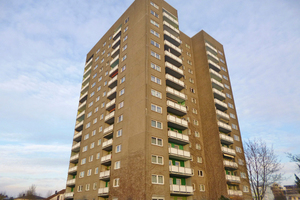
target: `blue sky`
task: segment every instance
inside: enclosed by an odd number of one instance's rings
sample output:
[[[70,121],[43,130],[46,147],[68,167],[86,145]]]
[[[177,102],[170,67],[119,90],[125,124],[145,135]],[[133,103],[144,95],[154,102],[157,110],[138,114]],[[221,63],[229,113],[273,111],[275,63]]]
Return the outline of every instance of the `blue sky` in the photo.
[[[10,195],[16,196],[20,192],[27,189],[31,184],[35,184],[39,193],[45,196],[49,190],[55,191],[65,187],[69,158],[85,58],[86,54],[134,0],[71,1],[47,0],[42,1],[32,0],[23,1],[19,0],[0,0],[0,94],[0,153],[0,191],[5,191]],[[296,165],[290,163],[285,152],[300,154],[300,104],[300,90],[298,86],[300,71],[299,59],[300,55],[300,1],[295,0],[285,1],[280,0],[246,1],[189,0],[189,2],[178,0],[169,0],[170,5],[178,9],[180,29],[190,37],[202,29],[218,40],[224,46],[242,134],[244,140],[256,138],[265,140],[269,146],[273,147],[283,163],[286,179],[282,184],[293,184],[293,174],[296,170]]]

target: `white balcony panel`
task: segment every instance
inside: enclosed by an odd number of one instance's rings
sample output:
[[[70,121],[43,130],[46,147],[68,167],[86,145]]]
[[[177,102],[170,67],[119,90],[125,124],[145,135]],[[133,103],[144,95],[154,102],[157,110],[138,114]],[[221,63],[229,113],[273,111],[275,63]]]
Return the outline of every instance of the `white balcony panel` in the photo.
[[[104,129],[103,134],[106,134],[113,131],[114,126],[112,125],[110,125],[110,126]]]
[[[168,74],[165,75],[166,81],[166,85],[171,87],[175,89],[180,91],[181,90],[184,88],[184,82]]]
[[[111,100],[109,103],[106,104],[106,110],[111,110],[115,108],[115,105],[116,99]]]
[[[233,138],[224,134],[219,134],[221,141],[221,143],[228,144],[233,144],[234,143]]]
[[[88,74],[89,72],[90,74],[91,70],[92,66],[91,66],[85,70],[83,76],[84,77],[86,77]]]
[[[107,94],[107,98],[111,100],[115,98],[116,96],[116,92],[117,86],[115,87],[108,92]]]
[[[74,195],[74,192],[68,192],[70,193],[65,193],[64,196],[65,199],[73,199]]]
[[[213,93],[214,97],[221,101],[225,100],[226,97],[224,93],[214,88],[212,88]]]
[[[106,188],[99,188],[98,191],[98,196],[108,196],[109,191],[109,187],[104,187]]]
[[[88,94],[88,92],[86,92],[80,96],[79,102],[82,103],[85,101]]]
[[[206,51],[207,55],[211,57],[217,61],[218,62],[219,62],[219,58],[210,52],[208,51]]]
[[[83,126],[83,121],[80,122],[75,125],[75,129],[76,131],[79,127]]]
[[[186,95],[172,88],[168,87],[166,87],[167,97],[168,97],[175,100],[179,102],[185,101],[186,99]]]
[[[214,99],[215,104],[216,108],[222,111],[224,111],[228,109],[228,108],[227,104],[217,99]]]
[[[222,122],[218,121],[218,126],[220,131],[223,132],[228,133],[232,131],[231,126]]]
[[[230,182],[239,183],[241,182],[240,177],[232,175],[226,175],[226,180]]]
[[[211,45],[206,42],[205,45],[206,46],[213,50],[216,54],[217,53],[217,49],[215,48]]]
[[[180,56],[182,54],[182,50],[176,46],[174,45],[170,42],[166,40],[164,40],[165,50],[171,49],[170,50],[170,52],[177,56]]]
[[[171,115],[167,115],[168,126],[169,124],[172,127],[182,130],[184,130],[188,128],[188,123],[185,119],[181,119],[177,117]]]
[[[77,171],[77,166],[73,166],[75,167],[69,168],[68,173],[71,174],[78,172]]]
[[[242,191],[238,190],[228,190],[228,195],[233,196],[243,196],[243,195]]]
[[[217,118],[220,119],[229,120],[229,115],[219,110],[216,110]]]
[[[183,70],[175,66],[168,62],[165,62],[166,72],[166,73],[170,74],[175,77],[179,79],[183,77],[184,75],[184,74]]]
[[[181,43],[180,39],[177,37],[176,37],[170,33],[166,30],[164,30],[165,39],[169,41],[174,44],[174,45],[178,47]]]
[[[175,174],[177,174],[185,176],[191,176],[193,175],[192,173],[192,169],[190,168],[177,166],[171,165],[170,164],[169,169],[170,173]]]
[[[168,18],[169,20],[178,25],[179,25],[178,21],[176,20],[171,16],[167,13],[165,12],[163,12],[163,16]]]
[[[121,31],[121,26],[113,35],[113,40]]]
[[[93,59],[92,57],[87,63],[86,62],[85,68],[92,63]]]
[[[121,37],[120,35],[119,38],[118,36],[112,44],[112,47],[114,47],[119,41],[120,43]]]
[[[79,157],[79,153],[71,157],[70,158],[70,162],[72,162],[73,163],[78,161]]]
[[[115,57],[110,63],[111,66],[115,61],[119,59],[119,55]]]
[[[116,72],[117,74],[118,69],[118,65],[116,65],[116,66],[112,68],[109,72],[109,76],[112,77]]]
[[[212,87],[221,91],[224,90],[224,85],[218,81],[212,78],[211,77]]]
[[[112,112],[105,116],[105,122],[111,119],[112,118],[114,118],[115,112],[114,110],[113,112]]]
[[[110,170],[108,170],[106,171],[100,172],[99,177],[99,179],[104,180],[105,179],[109,179],[110,175]]]
[[[81,139],[82,135],[82,131],[81,131],[77,133],[73,136],[73,140],[79,142]]]
[[[169,147],[169,156],[172,158],[176,158],[182,160],[187,160],[191,159],[191,156],[189,151],[186,151],[171,147]]]
[[[117,46],[118,47],[114,49],[111,53],[111,58],[115,58],[120,52],[120,46],[121,45]]]
[[[186,107],[172,101],[168,100],[167,101],[167,108],[168,112],[172,113],[176,115],[181,116],[186,115],[187,111]]]
[[[78,143],[72,146],[72,151],[76,152],[80,151],[80,144],[81,144],[79,141]]]
[[[229,168],[236,169],[238,168],[238,164],[235,162],[224,160],[223,163],[225,167],[225,168]]]
[[[165,51],[165,56],[166,56],[165,60],[174,65],[178,67],[180,67],[182,64],[182,59],[176,56],[172,53],[168,51],[165,50],[164,53]]]
[[[221,147],[223,153],[235,156],[236,154],[235,150],[233,149],[232,149],[225,147]]]
[[[77,119],[78,119],[84,115],[85,114],[85,110],[84,110],[78,114],[76,118]]]
[[[86,101],[84,102],[83,103],[79,105],[78,110],[79,111],[83,112],[81,111],[85,110],[86,105]]]
[[[179,133],[178,133],[174,131],[168,131],[168,133],[169,141],[174,142],[176,142],[180,144],[188,144],[189,142],[189,136]]]
[[[82,85],[86,85],[86,84],[90,79],[90,74],[85,78],[83,79],[82,84]]]
[[[209,67],[217,72],[219,72],[221,69],[221,67],[217,64],[211,60],[209,59],[208,61]]]
[[[170,192],[173,194],[189,195],[193,195],[193,188],[192,186],[176,185],[170,185]]]
[[[108,87],[111,88],[115,88],[113,87],[117,86],[117,80],[118,76],[116,76],[112,78],[108,83]]]
[[[180,33],[181,32],[169,23],[167,21],[163,21],[164,29],[165,30],[166,30],[172,34],[176,37],[178,37]]]
[[[111,154],[108,154],[108,155],[101,157],[101,163],[106,163],[111,161]]]
[[[104,142],[103,141],[102,148],[102,149],[107,150],[111,150],[112,149],[113,139],[110,139],[108,140]]]
[[[67,181],[66,185],[69,186],[75,185],[75,180],[77,179],[70,179],[72,180],[67,180]]]
[[[88,83],[82,87],[81,92],[86,91],[84,90],[88,89],[89,83]]]
[[[211,77],[218,81],[222,81],[222,75],[212,69],[209,69],[210,75]]]

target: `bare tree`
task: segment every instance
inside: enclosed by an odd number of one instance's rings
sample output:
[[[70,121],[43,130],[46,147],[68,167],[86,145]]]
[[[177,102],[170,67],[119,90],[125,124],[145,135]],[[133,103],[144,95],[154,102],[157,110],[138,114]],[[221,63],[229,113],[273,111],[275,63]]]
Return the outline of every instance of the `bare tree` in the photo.
[[[6,192],[0,192],[0,200],[3,200],[6,196],[7,198]]]
[[[297,163],[299,169],[298,169],[300,172],[300,155],[296,155],[288,154],[289,158],[291,158],[292,161],[296,162],[296,165]],[[294,173],[295,177],[295,184],[296,184],[298,188],[298,192],[300,193],[300,177],[295,174]]]
[[[262,141],[252,140],[254,141],[248,140],[245,145],[245,153],[247,165],[250,184],[254,195],[256,200],[261,200],[264,198],[266,190],[271,184],[281,179],[281,175],[279,172],[282,168],[282,167],[278,160],[277,155],[276,156],[272,147],[271,148],[267,147],[266,143]]]
[[[36,191],[36,187],[34,184],[30,186],[28,190],[20,192],[18,196],[18,197],[27,196],[32,196],[37,195]]]

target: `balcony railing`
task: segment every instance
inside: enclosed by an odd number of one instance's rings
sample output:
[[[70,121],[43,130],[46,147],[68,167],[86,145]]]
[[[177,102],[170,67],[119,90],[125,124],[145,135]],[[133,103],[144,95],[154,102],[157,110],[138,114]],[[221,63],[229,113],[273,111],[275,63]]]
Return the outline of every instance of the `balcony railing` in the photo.
[[[75,185],[75,180],[77,179],[70,179],[72,180],[67,180],[66,186],[67,184],[67,186],[71,186]]]
[[[70,193],[65,193],[64,196],[65,199],[73,199],[74,195],[74,192],[68,192]]]
[[[186,100],[186,95],[172,88],[168,87],[166,87],[167,97],[168,97],[177,101],[177,102],[181,102]]]
[[[78,110],[80,112],[81,112],[85,110],[86,102],[87,101],[83,102],[83,103],[79,105]]]
[[[214,88],[212,89],[214,97],[220,100],[221,101],[223,101],[226,97],[224,93]]]
[[[69,174],[73,174],[77,172],[77,166],[73,166],[75,167],[69,168],[68,172]]]
[[[116,92],[117,86],[115,87],[108,92],[107,94],[107,98],[111,100],[115,98],[116,96]]]
[[[166,30],[170,33],[176,37],[178,37],[180,33],[181,32],[172,25],[166,21],[163,21],[164,30]]]
[[[182,54],[182,50],[176,46],[174,45],[170,42],[166,40],[164,40],[165,49],[170,49],[170,52],[175,55],[178,56],[180,56]]]
[[[164,39],[169,41],[173,44],[178,47],[181,43],[180,39],[176,37],[170,33],[168,31],[164,30]]]
[[[229,115],[219,110],[216,110],[217,118],[220,119],[229,120]]]
[[[70,162],[73,163],[77,163],[79,158],[79,153],[77,153],[77,154],[71,157],[70,158]]]
[[[82,85],[86,85],[87,81],[88,83],[90,79],[90,74],[85,78],[83,79],[82,84]]]
[[[232,175],[226,175],[226,180],[230,182],[239,183],[241,182],[240,177]]]
[[[108,150],[112,150],[113,139],[110,139],[104,142],[103,141],[102,148],[102,149],[108,151]]]
[[[78,143],[72,146],[72,151],[77,152],[81,151],[80,150],[80,142],[78,142]]]
[[[81,93],[85,93],[88,89],[89,83],[88,83],[82,87],[81,92]]]
[[[110,170],[105,171],[101,172],[100,171],[99,178],[99,179],[104,180],[108,180],[110,177]]]
[[[175,89],[180,91],[181,90],[184,88],[184,82],[168,74],[165,75],[166,81],[166,85],[171,87]]]
[[[91,59],[86,63],[85,68],[91,64],[93,59],[94,58]]]
[[[91,66],[85,70],[83,76],[83,77],[87,77],[88,75],[91,71],[92,66]]]
[[[175,66],[168,62],[165,62],[166,69],[166,73],[167,73],[179,79],[183,77],[184,75],[183,70]]]
[[[227,104],[217,99],[214,99],[215,104],[216,108],[222,111],[224,111],[228,109],[228,108]]]
[[[165,50],[165,60],[170,63],[178,67],[180,67],[182,64],[182,59],[176,56],[170,52]]]
[[[106,110],[110,111],[111,110],[115,108],[115,103],[116,99],[111,100],[109,103],[106,104]]]
[[[221,91],[224,90],[224,85],[216,80],[212,78],[211,77],[212,87]]]
[[[173,141],[180,144],[188,144],[189,142],[189,136],[173,131],[168,131],[168,133],[169,141],[173,142]]]
[[[110,165],[112,155],[110,154],[107,155],[102,157],[101,158],[101,164],[108,165]]]
[[[210,60],[208,60],[209,66],[209,67],[217,72],[219,72],[221,69],[219,65],[214,62]]]
[[[121,26],[113,35],[113,40],[117,40],[115,39],[117,35],[121,32]]]
[[[206,46],[213,50],[216,54],[217,53],[217,49],[212,46],[208,43],[206,41],[205,46]]]
[[[177,166],[171,165],[170,164],[169,169],[170,173],[173,174],[177,174],[181,176],[191,176],[193,175],[192,173],[192,169],[190,168]]]
[[[104,137],[105,135],[110,133],[114,131],[113,130],[114,126],[112,125],[110,125],[110,126],[104,129],[103,133]]]
[[[236,154],[235,150],[233,149],[232,149],[225,147],[221,147],[223,153],[235,156]]]
[[[165,17],[171,22],[178,26],[179,24],[177,20],[176,20],[171,16],[167,13],[165,12],[163,12],[163,17]]]
[[[80,122],[75,125],[75,130],[77,131],[81,131],[83,128],[83,121]]]
[[[220,138],[222,143],[227,144],[233,144],[234,143],[233,138],[224,134],[219,134]]]
[[[114,58],[119,54],[120,50],[120,44],[118,47],[114,49],[111,53],[111,58]]]
[[[210,74],[211,78],[213,78],[218,81],[222,81],[222,75],[212,69],[209,69]]]
[[[224,160],[223,163],[225,167],[226,168],[237,169],[238,168],[238,164],[235,162]]]
[[[115,88],[113,87],[117,86],[117,77],[119,76],[115,76],[115,77],[111,79],[108,83],[108,87],[111,88]]]
[[[189,151],[186,151],[171,147],[169,147],[169,156],[172,158],[174,158],[182,160],[187,160],[191,159],[191,156]]]
[[[169,100],[167,100],[167,108],[168,112],[172,113],[176,115],[181,116],[186,115],[187,111],[186,107],[179,104],[171,101]]]
[[[119,59],[119,55],[117,56],[113,59],[111,60],[110,65],[113,65],[115,61],[117,61]]]
[[[170,190],[171,194],[175,194],[188,195],[193,195],[193,188],[192,186],[178,185],[170,185]]]
[[[171,127],[173,127],[180,130],[184,130],[188,128],[188,123],[185,119],[181,119],[177,117],[171,115],[167,115],[168,126],[169,125]]]
[[[111,69],[109,72],[109,76],[112,77],[114,77],[117,73],[118,75],[118,65],[112,68]]]
[[[228,133],[232,131],[231,126],[222,122],[218,121],[218,126],[220,131],[223,132]]]
[[[77,120],[85,114],[85,110],[84,110],[78,114],[76,118]]]
[[[239,190],[228,190],[228,195],[233,196],[242,196],[243,194],[243,192]]]
[[[80,96],[79,102],[82,103],[85,101],[86,101],[88,93],[89,92],[86,92]]]
[[[216,63],[219,63],[219,58],[210,52],[208,51],[206,51],[208,58],[212,61]]]
[[[104,187],[106,188],[99,188],[98,191],[98,196],[108,196],[109,192],[109,187]]]
[[[105,123],[111,124],[114,123],[114,119],[115,111],[114,111],[109,114],[105,116]]]
[[[121,36],[119,36],[112,44],[112,48],[114,49],[120,45],[121,40]]]
[[[73,140],[77,142],[81,141],[82,133],[82,131],[81,131],[77,133],[73,136]]]

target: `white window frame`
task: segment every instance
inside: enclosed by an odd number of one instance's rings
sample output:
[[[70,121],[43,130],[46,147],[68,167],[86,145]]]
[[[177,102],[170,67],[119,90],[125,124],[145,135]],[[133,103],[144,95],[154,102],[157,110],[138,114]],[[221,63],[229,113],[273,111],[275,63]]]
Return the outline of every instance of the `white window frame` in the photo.
[[[151,137],[151,143],[152,145],[156,145],[156,146],[163,146],[163,139],[160,138],[157,138],[157,137]],[[153,143],[152,139],[155,139],[155,143]],[[159,144],[161,142],[161,144]],[[160,141],[160,142],[159,142]]]
[[[158,106],[154,104],[151,104],[151,110],[158,113],[162,113],[162,107]]]
[[[161,129],[163,129],[163,123],[155,120],[151,120],[151,127]],[[155,122],[155,127],[154,125]]]
[[[151,179],[152,184],[156,184],[163,185],[164,183],[164,177],[165,176],[161,175],[152,174]],[[159,177],[162,178],[162,182],[159,182]],[[153,181],[153,177],[155,177],[155,181]]]
[[[161,72],[161,67],[153,63],[151,63],[150,67],[155,70]]]
[[[163,156],[153,155],[151,157],[151,163],[161,165],[165,164],[164,163],[164,161]],[[159,163],[158,160],[160,157],[162,161],[162,163]],[[154,158],[155,156],[155,162],[153,162],[152,158]]]
[[[162,93],[153,89],[151,89],[151,95],[158,98],[162,99]]]
[[[122,148],[122,147],[121,143],[120,145],[117,145],[115,151],[115,153],[120,153]]]
[[[119,187],[120,183],[120,178],[117,178],[113,179],[113,187]]]

